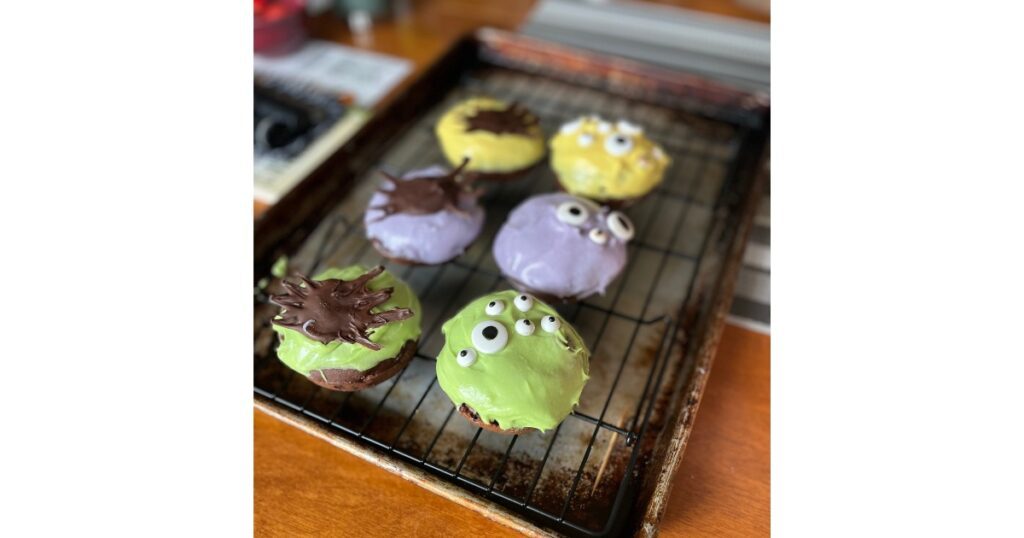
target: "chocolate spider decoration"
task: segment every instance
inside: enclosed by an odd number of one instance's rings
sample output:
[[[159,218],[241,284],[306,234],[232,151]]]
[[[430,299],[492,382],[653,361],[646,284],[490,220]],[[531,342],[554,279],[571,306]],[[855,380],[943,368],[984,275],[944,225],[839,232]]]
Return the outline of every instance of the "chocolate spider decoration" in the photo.
[[[464,211],[459,206],[459,195],[465,193],[479,195],[479,191],[472,191],[469,187],[476,176],[470,173],[460,179],[460,174],[469,161],[465,159],[458,167],[445,175],[402,180],[382,171],[382,173],[392,186],[391,190],[377,189],[388,197],[388,201],[382,205],[369,207],[373,210],[381,210],[384,214],[376,220],[380,220],[396,213],[404,213],[418,215],[435,213],[446,209],[463,215]]]
[[[517,103],[512,103],[508,108],[501,110],[478,110],[471,116],[466,116],[466,132],[477,130],[487,131],[497,134],[502,134],[506,133],[524,135],[530,135],[530,128],[538,124],[539,119]]]
[[[391,287],[373,291],[367,289],[367,283],[384,271],[384,266],[377,266],[353,280],[329,279],[321,281],[314,281],[302,275],[297,275],[306,286],[284,280],[282,284],[288,291],[270,297],[271,302],[284,308],[279,318],[272,320],[277,325],[300,330],[310,337],[324,344],[336,341],[358,344],[375,351],[380,350],[382,346],[369,340],[368,331],[391,322],[404,320],[414,316],[409,308],[396,308],[373,314],[372,309],[387,301],[393,292]]]

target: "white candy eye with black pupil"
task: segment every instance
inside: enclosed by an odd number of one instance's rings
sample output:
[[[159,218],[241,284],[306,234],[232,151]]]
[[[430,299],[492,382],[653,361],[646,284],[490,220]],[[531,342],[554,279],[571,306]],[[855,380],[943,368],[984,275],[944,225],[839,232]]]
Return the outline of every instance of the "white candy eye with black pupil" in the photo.
[[[607,234],[603,229],[595,228],[589,231],[589,236],[590,240],[599,245],[603,245],[607,242],[608,238]]]
[[[519,294],[514,300],[515,307],[522,312],[527,312],[533,307],[534,301],[532,297],[526,294]]]
[[[634,237],[635,231],[633,224],[622,212],[614,211],[609,214],[606,221],[609,230],[619,239],[623,241],[629,241]]]
[[[579,226],[586,222],[589,217],[589,212],[581,203],[574,201],[566,201],[559,205],[556,211],[557,218],[562,222],[575,226]]]
[[[459,365],[463,367],[468,367],[474,364],[477,356],[475,350],[467,348],[463,349],[456,354],[456,360]]]
[[[633,141],[631,137],[623,134],[614,134],[605,138],[604,147],[609,154],[616,157],[624,155],[632,149],[633,145]]]
[[[500,314],[504,311],[505,305],[503,301],[497,300],[492,300],[486,305],[485,310],[486,314],[493,316]]]
[[[528,336],[533,334],[536,328],[534,324],[530,320],[526,319],[521,319],[516,322],[515,327],[517,333],[524,336]]]
[[[471,340],[474,347],[479,351],[483,353],[495,353],[503,349],[506,345],[508,341],[508,333],[506,328],[502,324],[495,321],[482,321],[473,328],[471,335]]]
[[[557,331],[560,327],[560,321],[554,316],[549,315],[542,318],[541,322],[541,326],[544,331],[549,332],[553,332]]]

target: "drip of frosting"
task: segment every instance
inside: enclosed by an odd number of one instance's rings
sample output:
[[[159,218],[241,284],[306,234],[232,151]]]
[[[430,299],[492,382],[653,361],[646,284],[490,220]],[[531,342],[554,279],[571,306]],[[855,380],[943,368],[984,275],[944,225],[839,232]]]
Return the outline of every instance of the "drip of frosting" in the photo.
[[[531,133],[531,128],[538,125],[539,119],[517,103],[514,103],[503,109],[477,109],[473,114],[466,117],[466,132],[477,130],[486,131],[498,134],[512,133],[526,136]]]
[[[473,175],[466,176],[467,180],[462,180],[461,172],[468,162],[466,158],[458,167],[450,172],[436,176],[420,176],[413,178],[400,179],[382,172],[392,186],[390,190],[377,189],[388,197],[383,205],[373,206],[369,209],[378,209],[384,212],[383,218],[398,213],[417,215],[431,214],[446,210],[459,212],[460,194],[471,192],[470,185],[474,177]]]
[[[282,281],[287,293],[270,296],[270,300],[283,308],[281,314],[272,321],[275,325],[291,328],[300,328],[305,335],[323,344],[335,341],[361,345],[376,351],[382,347],[369,339],[368,331],[389,323],[409,319],[414,313],[408,308],[393,308],[389,310],[374,312],[370,311],[390,299],[394,288],[369,289],[366,284],[384,271],[383,266],[378,266],[351,280],[337,279],[311,280],[303,276],[299,276],[305,286],[288,281]]]

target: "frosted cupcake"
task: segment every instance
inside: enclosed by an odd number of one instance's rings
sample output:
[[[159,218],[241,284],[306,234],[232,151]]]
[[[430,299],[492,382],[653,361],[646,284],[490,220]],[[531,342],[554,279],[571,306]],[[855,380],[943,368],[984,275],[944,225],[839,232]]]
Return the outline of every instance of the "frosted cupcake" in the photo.
[[[388,183],[372,195],[364,219],[367,237],[383,256],[399,263],[431,265],[443,263],[460,255],[479,235],[485,219],[485,212],[478,203],[479,191],[475,191],[461,173],[466,163],[452,171],[437,166],[411,171],[398,178],[385,174]]]
[[[624,120],[613,124],[595,116],[585,116],[563,125],[550,142],[552,167],[562,188],[567,192],[607,204],[626,205],[646,195],[661,183],[670,160],[661,147],[645,136],[642,128]]]
[[[493,249],[494,258],[505,277],[518,288],[552,301],[568,301],[579,300],[591,295],[604,293],[607,286],[620,274],[627,261],[627,244],[634,236],[634,225],[624,214],[565,193],[553,193],[530,197],[514,209],[496,236]]]
[[[443,115],[436,126],[436,131],[443,153],[453,166],[469,158],[467,170],[476,173],[483,179],[499,180],[516,178],[543,158],[545,153],[544,136],[537,117],[521,105],[484,97],[476,97],[459,103]]]
[[[465,418],[481,428],[501,433],[518,434],[530,429],[549,430],[557,426],[576,406],[589,376],[589,352],[577,331],[550,306],[526,294],[510,290],[477,298],[442,326],[445,342],[436,362],[437,379],[442,389]]]

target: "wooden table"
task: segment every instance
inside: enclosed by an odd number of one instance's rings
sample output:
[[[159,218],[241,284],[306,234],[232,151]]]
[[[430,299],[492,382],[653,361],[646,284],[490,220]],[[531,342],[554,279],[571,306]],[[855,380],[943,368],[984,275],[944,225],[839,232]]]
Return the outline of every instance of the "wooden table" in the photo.
[[[257,536],[283,536],[317,534],[344,536],[513,536],[510,530],[265,415],[254,410],[254,523]],[[676,480],[661,530],[663,536],[757,536],[769,533],[769,388],[770,384],[769,337],[734,326],[726,327],[695,427]],[[355,39],[334,17],[323,17],[311,22],[312,33],[317,37],[412,59],[416,77],[465,32],[483,25],[513,30],[532,8],[533,0],[505,0],[496,3],[465,0],[413,1],[414,10],[392,21],[374,26],[372,39]],[[767,22],[766,15],[724,0],[658,0],[662,2]],[[264,208],[257,204],[254,208],[257,214]]]

